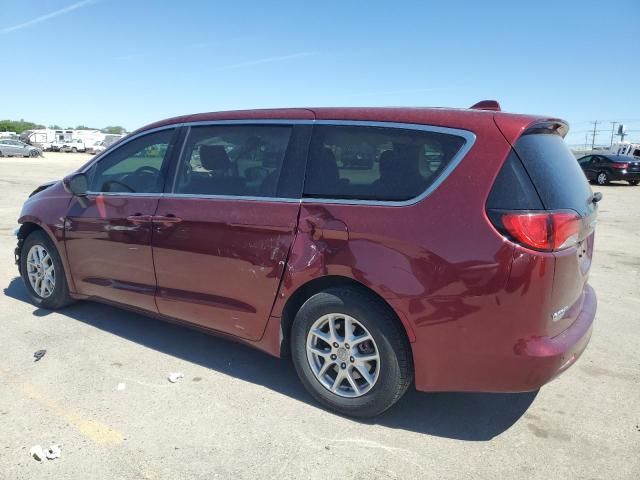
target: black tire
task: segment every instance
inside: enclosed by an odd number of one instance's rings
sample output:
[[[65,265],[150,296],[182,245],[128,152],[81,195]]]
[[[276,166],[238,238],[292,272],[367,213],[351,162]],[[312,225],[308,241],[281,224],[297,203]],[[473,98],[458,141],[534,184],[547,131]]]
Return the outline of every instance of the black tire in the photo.
[[[632,186],[637,186],[640,182],[639,180],[630,180],[629,183]]]
[[[62,308],[74,302],[74,300],[70,297],[64,269],[60,256],[54,244],[47,234],[41,230],[36,230],[27,236],[23,243],[20,253],[20,273],[27,292],[33,304],[41,308],[54,309]],[[27,259],[28,253],[36,244],[44,247],[51,257],[54,268],[55,276],[55,280],[53,290],[49,296],[43,297],[33,289],[29,280],[27,272]]]
[[[351,287],[335,287],[314,295],[306,301],[297,313],[291,330],[291,352],[294,365],[303,385],[316,400],[325,407],[340,414],[355,417],[371,417],[381,414],[401,398],[413,380],[413,370],[410,346],[404,330],[390,307],[369,293],[360,289]],[[338,313],[351,316],[364,326],[369,332],[374,340],[380,355],[380,367],[378,379],[367,393],[358,397],[348,398],[337,395],[321,384],[311,369],[306,352],[307,336],[312,325],[320,318],[331,313]]]
[[[601,171],[597,174],[596,179],[596,183],[601,186],[606,185],[610,182],[608,174],[604,171]]]
[[[0,157],[4,157],[3,153],[0,151]]]
[[[77,153],[77,151],[78,151],[76,147],[72,147],[71,152],[73,153]]]
[[[31,151],[30,152],[30,157],[34,157],[33,158],[40,156],[39,155],[38,151],[34,150],[33,150]]]

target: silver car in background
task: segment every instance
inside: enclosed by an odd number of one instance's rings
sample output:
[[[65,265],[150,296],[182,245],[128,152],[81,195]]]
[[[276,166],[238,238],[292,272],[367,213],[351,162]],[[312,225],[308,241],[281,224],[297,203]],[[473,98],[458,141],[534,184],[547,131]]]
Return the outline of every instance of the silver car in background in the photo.
[[[0,157],[5,156],[37,157],[42,155],[42,150],[18,140],[8,139],[0,139]]]

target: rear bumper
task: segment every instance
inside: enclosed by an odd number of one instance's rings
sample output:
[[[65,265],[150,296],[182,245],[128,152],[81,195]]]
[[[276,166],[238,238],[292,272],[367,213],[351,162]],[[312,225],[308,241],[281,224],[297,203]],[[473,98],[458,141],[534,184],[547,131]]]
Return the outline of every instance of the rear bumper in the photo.
[[[435,358],[420,345],[420,339],[412,344],[415,369],[415,377],[416,389],[422,391],[465,391],[488,392],[520,392],[536,390],[562,373],[575,363],[586,348],[591,336],[597,304],[596,293],[587,283],[584,288],[584,298],[581,310],[576,319],[565,331],[553,337],[536,336],[511,340],[511,348],[504,349],[496,343],[489,348],[496,352],[493,356],[488,350],[479,348],[474,351],[461,347],[454,352],[447,348],[448,357],[445,362],[434,362]]]
[[[567,370],[570,366],[574,364],[586,348],[591,336],[597,305],[596,293],[588,283],[585,287],[582,310],[574,322],[565,331],[554,337],[536,337],[518,342],[514,348],[515,355],[521,358],[526,362],[526,366],[523,370],[523,381],[519,386],[518,390],[530,390],[538,388]]]
[[[635,181],[640,180],[640,172],[634,172],[636,171],[632,172],[624,172],[626,173],[618,172],[612,172],[611,177],[610,175],[610,180],[619,181]]]

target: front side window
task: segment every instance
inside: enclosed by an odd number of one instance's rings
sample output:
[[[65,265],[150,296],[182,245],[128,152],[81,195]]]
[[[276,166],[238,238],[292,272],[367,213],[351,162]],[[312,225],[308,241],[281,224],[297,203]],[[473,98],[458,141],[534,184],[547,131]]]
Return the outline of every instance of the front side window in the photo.
[[[590,164],[593,158],[592,156],[588,156],[580,159],[579,162],[580,165],[585,165]]]
[[[437,179],[465,143],[465,138],[454,135],[428,131],[379,127],[343,126],[317,126],[314,131],[309,157],[304,196],[314,198],[401,201],[419,196]]]
[[[175,193],[199,195],[221,195],[263,197],[275,197],[284,159],[292,132],[292,127],[275,125],[220,125],[192,127],[187,137],[183,155],[179,166],[175,189]]]
[[[91,167],[87,173],[89,186],[89,191],[96,192],[141,193],[159,193],[163,190],[168,160],[167,152],[175,129],[168,129],[139,137],[122,145],[101,159]]]

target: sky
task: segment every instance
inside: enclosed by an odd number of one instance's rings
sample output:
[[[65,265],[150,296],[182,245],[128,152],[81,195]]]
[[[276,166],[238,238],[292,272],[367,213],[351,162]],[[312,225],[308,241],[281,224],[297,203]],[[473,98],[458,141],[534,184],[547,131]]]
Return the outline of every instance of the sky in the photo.
[[[138,0],[1,0],[0,7],[0,36],[3,64],[0,75],[0,119],[22,119],[48,125],[101,127],[120,124],[130,130],[166,117],[197,112],[249,108],[324,106],[437,106],[465,108],[483,99],[497,99],[504,111],[550,115],[570,121],[569,144],[583,144],[594,120],[599,120],[596,143],[609,144],[612,120],[625,123],[629,140],[640,142],[640,0],[530,2],[526,1],[348,1],[216,1],[194,0],[168,1]]]

